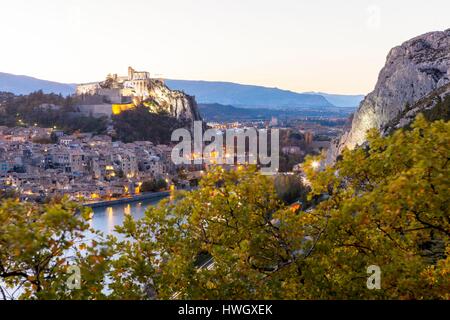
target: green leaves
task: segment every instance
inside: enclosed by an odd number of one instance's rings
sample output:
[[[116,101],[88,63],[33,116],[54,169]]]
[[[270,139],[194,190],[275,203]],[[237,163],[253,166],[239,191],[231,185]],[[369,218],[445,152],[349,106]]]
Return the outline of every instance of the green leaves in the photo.
[[[88,228],[85,218],[88,214],[89,210],[64,199],[60,202],[43,205],[27,203],[21,203],[16,200],[7,200],[2,202],[0,206],[0,285],[7,291],[13,292],[20,287],[15,296],[5,298],[42,299],[59,299],[73,297],[94,297],[92,286],[79,291],[70,291],[65,282],[70,275],[66,272],[68,266],[74,264],[80,266],[85,283],[88,278],[102,279],[104,275],[103,270],[96,270],[97,266],[101,260],[105,260],[104,252],[97,252],[98,244],[93,243],[89,246],[80,246],[86,250],[82,255],[78,247],[84,240],[84,235]],[[103,287],[97,285],[97,292],[101,291]],[[96,261],[93,257],[99,257]]]
[[[424,288],[422,271],[429,270],[429,263],[442,265],[439,259],[446,258],[445,248],[449,246],[449,191],[450,125],[441,121],[429,124],[420,115],[410,131],[397,131],[391,136],[383,138],[375,132],[369,133],[369,147],[344,152],[344,157],[335,168],[319,172],[308,171],[315,195],[327,192],[333,197],[320,203],[314,211],[329,217],[327,231],[320,242],[323,252],[316,251],[316,258],[322,254],[331,258],[318,260],[324,262],[324,267],[329,268],[331,277],[345,282],[345,288],[338,288],[342,297],[356,297],[356,292],[362,297],[409,298],[426,298],[441,297],[447,289],[440,285]],[[376,264],[380,266],[383,272],[383,286],[381,291],[374,294],[362,288],[353,287],[354,282],[364,265]]]

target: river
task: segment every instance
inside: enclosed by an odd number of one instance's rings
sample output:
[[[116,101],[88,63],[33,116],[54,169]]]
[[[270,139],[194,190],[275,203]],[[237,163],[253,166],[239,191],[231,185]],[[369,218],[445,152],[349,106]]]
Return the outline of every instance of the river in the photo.
[[[157,199],[152,199],[133,202],[102,207],[98,207],[93,209],[93,215],[90,224],[93,229],[100,231],[105,235],[113,233],[115,225],[122,225],[125,215],[131,215],[134,219],[138,219],[143,217],[146,209],[150,206],[154,206],[160,202],[162,198]]]

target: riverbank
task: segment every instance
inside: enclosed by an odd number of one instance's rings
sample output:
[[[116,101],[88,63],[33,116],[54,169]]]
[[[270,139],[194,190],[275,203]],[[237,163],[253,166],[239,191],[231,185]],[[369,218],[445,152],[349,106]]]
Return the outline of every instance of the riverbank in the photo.
[[[106,207],[114,205],[118,205],[123,204],[145,200],[158,199],[166,197],[170,195],[170,191],[165,191],[161,192],[154,192],[144,193],[137,195],[136,195],[129,197],[112,200],[101,201],[97,202],[87,203],[83,204],[83,206],[94,208]]]

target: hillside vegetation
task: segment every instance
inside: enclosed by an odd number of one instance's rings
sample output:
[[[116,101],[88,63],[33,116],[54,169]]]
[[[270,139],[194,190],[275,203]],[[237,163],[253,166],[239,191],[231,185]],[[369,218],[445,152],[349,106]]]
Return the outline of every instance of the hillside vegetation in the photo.
[[[153,112],[150,112],[148,108],[142,106],[123,112],[118,115],[113,115],[112,119],[116,134],[115,138],[124,142],[143,141],[147,140],[157,144],[169,144],[171,141],[171,134],[176,129],[188,126],[186,121],[176,119],[163,111],[157,113]]]
[[[62,95],[50,94],[46,94],[41,91],[37,91],[28,95],[22,95],[18,96],[7,93],[0,93],[0,101],[1,105],[0,110],[0,125],[12,127],[19,126],[34,126],[54,128],[70,133],[77,131],[86,132],[103,133],[106,129],[107,122],[106,118],[96,118],[83,115],[74,111],[75,100],[71,97],[63,97]]]

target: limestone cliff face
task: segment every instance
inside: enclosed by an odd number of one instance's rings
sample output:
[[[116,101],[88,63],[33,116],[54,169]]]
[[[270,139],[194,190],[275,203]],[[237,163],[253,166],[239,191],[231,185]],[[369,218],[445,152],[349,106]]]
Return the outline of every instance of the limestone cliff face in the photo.
[[[152,80],[149,89],[149,94],[151,99],[155,102],[162,108],[169,112],[173,116],[179,119],[186,119],[194,121],[202,120],[198,110],[197,104],[194,97],[188,95],[180,91],[170,90],[162,81],[156,80]]]
[[[381,128],[382,135],[386,135],[391,133],[397,129],[406,127],[410,125],[418,114],[421,113],[430,121],[434,121],[440,119],[446,120],[446,121],[450,120],[450,83],[438,88],[419,100],[414,104],[408,107],[399,114],[386,125]]]
[[[351,130],[343,135],[340,141],[335,142],[328,155],[328,163],[333,162],[345,147],[352,149],[356,146],[364,143],[367,130],[373,128],[382,129],[391,123],[395,119],[413,105],[433,91],[445,85],[450,83],[450,29],[442,32],[432,32],[414,38],[391,50],[387,57],[386,63],[380,74],[375,88],[363,101],[354,116]],[[401,118],[397,121],[402,122]]]

